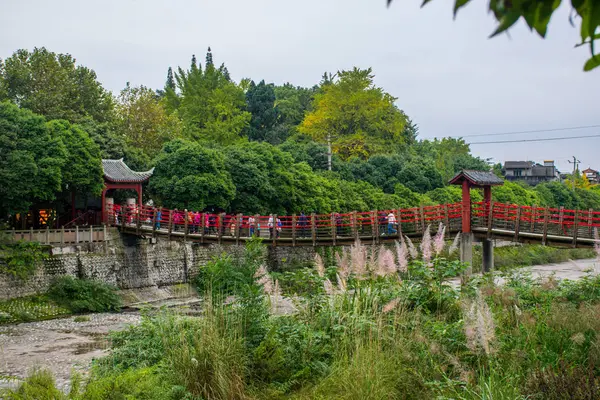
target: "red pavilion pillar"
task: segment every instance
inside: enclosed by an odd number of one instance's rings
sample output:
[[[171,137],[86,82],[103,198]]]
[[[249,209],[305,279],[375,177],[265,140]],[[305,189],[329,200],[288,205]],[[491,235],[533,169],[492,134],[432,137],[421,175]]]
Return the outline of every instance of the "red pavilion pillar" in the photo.
[[[462,183],[462,233],[471,233],[471,206],[470,187],[469,182],[465,179]]]

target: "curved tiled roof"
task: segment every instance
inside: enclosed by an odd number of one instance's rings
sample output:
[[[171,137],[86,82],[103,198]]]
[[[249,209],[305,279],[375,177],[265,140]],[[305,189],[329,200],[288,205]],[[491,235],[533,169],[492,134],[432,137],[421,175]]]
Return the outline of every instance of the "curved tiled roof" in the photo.
[[[154,168],[148,171],[140,172],[133,171],[124,163],[122,158],[117,160],[103,159],[102,163],[105,179],[114,182],[140,183],[149,179],[153,175]]]
[[[458,173],[450,180],[449,184],[461,184],[464,179],[468,180],[471,184],[479,186],[496,185],[503,185],[504,181],[493,173],[489,172],[470,170],[463,170]]]

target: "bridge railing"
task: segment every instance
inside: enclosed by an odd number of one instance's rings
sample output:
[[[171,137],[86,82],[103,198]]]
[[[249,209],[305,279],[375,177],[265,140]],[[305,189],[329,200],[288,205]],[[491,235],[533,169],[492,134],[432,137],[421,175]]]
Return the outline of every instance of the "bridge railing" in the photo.
[[[27,241],[50,245],[63,245],[102,242],[108,240],[109,236],[105,226],[90,226],[83,227],[77,226],[71,228],[51,229],[47,228],[43,229],[16,230],[4,231],[3,233],[10,241],[18,241],[22,240]]]
[[[523,206],[495,202],[489,203],[479,202],[473,204],[472,215],[472,226],[479,229],[484,228],[490,230],[501,230],[514,233],[515,238],[524,233],[535,234],[539,235],[544,242],[550,236],[567,237],[576,242],[579,239],[594,239],[596,230],[600,230],[600,211],[588,210],[572,210],[561,207],[559,208],[532,206]]]
[[[139,234],[148,232],[172,235],[190,236],[195,239],[217,241],[234,239],[238,241],[242,238],[249,237],[251,232],[256,236],[275,241],[310,242],[335,242],[339,240],[370,239],[374,240],[382,236],[389,238],[399,238],[401,234],[421,234],[430,224],[434,233],[441,222],[450,231],[456,231],[461,229],[461,203],[443,205],[416,207],[412,208],[361,212],[317,214],[308,214],[303,217],[299,215],[272,215],[268,216],[195,212],[134,205],[109,205],[107,212],[109,225],[120,226],[128,231],[134,231]],[[388,227],[388,216],[391,212],[397,221],[392,227]]]

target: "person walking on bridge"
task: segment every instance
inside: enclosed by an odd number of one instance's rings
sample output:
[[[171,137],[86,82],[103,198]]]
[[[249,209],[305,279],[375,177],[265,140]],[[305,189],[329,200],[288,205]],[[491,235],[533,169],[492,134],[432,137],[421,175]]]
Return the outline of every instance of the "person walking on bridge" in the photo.
[[[155,229],[160,231],[161,227],[162,216],[162,212],[161,208],[157,208],[155,219]]]
[[[251,237],[254,236],[255,228],[255,220],[254,216],[250,216],[248,217],[249,235],[247,236]]]
[[[282,222],[280,218],[278,217],[277,216],[276,223],[276,238],[279,238],[282,230]]]
[[[306,215],[302,212],[299,218],[299,222],[298,225],[300,229],[300,237],[302,238],[306,237],[306,228],[308,224],[308,220]]]
[[[396,234],[397,232],[397,230],[395,228],[397,221],[395,216],[391,210],[387,217],[388,227],[387,231],[388,235]]]
[[[273,231],[274,223],[273,214],[270,214],[267,225],[269,230],[269,239],[273,239]]]

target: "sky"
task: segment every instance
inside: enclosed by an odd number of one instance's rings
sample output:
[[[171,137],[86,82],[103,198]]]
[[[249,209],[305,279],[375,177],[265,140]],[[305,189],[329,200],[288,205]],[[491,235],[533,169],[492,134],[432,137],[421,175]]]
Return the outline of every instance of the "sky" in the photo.
[[[582,67],[589,54],[587,47],[573,48],[578,41],[578,29],[568,24],[569,8],[564,4],[553,17],[545,41],[529,31],[522,21],[507,34],[489,40],[496,21],[488,14],[486,1],[474,0],[453,19],[451,1],[435,0],[422,9],[418,0],[395,0],[388,9],[385,0],[169,0],[0,0],[0,58],[6,58],[19,48],[45,47],[54,52],[72,54],[79,63],[95,70],[104,87],[116,93],[128,83],[162,89],[168,67],[188,67],[192,53],[202,61],[208,46],[212,48],[215,63],[225,63],[234,79],[248,78],[281,84],[287,82],[303,86],[318,84],[323,73],[358,67],[372,67],[376,84],[397,98],[397,104],[419,126],[420,138],[463,136],[469,142],[529,139],[600,134],[600,126],[594,128],[497,136],[486,136],[497,133],[600,125],[597,95],[600,91],[600,70],[584,73]],[[582,167],[600,169],[599,137],[566,141],[471,145],[474,154],[498,162],[509,160],[554,160],[563,172],[573,168],[567,161],[576,155]]]

